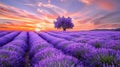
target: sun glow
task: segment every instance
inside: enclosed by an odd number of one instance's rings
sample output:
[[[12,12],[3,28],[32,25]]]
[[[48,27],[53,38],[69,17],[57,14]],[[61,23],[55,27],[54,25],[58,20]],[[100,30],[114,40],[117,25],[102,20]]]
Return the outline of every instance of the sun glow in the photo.
[[[36,33],[37,32],[42,31],[38,28],[35,28]]]
[[[36,26],[35,31],[38,31],[36,32],[43,30],[45,30],[44,25],[43,25],[39,23],[34,26]]]

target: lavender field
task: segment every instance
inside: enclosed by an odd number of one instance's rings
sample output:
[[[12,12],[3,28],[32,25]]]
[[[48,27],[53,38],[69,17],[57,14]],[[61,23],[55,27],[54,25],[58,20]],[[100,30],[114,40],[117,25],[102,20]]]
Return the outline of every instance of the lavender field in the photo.
[[[114,31],[88,31],[70,32],[28,32],[10,31],[1,31],[0,34],[0,67],[120,67],[120,32]]]

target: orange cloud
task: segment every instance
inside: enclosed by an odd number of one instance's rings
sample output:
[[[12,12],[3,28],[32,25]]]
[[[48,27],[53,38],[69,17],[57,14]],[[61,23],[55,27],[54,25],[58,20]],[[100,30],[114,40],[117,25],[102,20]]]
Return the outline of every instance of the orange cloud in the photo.
[[[90,5],[94,4],[105,10],[110,10],[110,11],[115,9],[117,6],[116,7],[116,2],[114,2],[111,0],[80,0],[80,2],[82,2],[88,5]],[[117,0],[115,0],[115,1],[116,1]]]
[[[28,12],[24,10],[19,9],[11,6],[7,6],[3,4],[0,4],[0,19],[7,19],[8,20],[19,21],[17,22],[13,25],[14,24],[10,25],[6,23],[7,24],[0,24],[1,28],[0,29],[11,29],[9,28],[13,29],[17,29],[18,31],[18,29],[23,30],[29,29],[27,30],[31,29],[35,29],[36,28],[35,24],[40,23],[41,23],[46,19],[42,19],[38,16]],[[48,23],[49,21],[45,22],[43,23]]]
[[[24,10],[21,10],[17,8],[11,6],[7,6],[2,4],[0,4],[1,9],[0,10],[1,14],[0,12],[0,18],[3,19],[9,19],[16,20],[24,22],[33,22],[31,21],[36,22],[40,20],[41,20],[41,19],[30,13]]]

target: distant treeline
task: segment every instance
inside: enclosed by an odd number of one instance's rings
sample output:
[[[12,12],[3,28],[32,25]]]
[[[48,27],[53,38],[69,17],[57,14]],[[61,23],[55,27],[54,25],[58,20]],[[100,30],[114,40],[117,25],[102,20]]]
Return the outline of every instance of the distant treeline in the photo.
[[[117,29],[95,29],[91,31],[120,31],[120,28],[115,28]]]

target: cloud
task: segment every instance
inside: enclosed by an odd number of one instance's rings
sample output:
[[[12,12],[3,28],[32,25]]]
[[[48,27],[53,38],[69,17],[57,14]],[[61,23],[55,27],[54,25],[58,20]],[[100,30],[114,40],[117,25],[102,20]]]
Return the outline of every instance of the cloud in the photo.
[[[48,0],[49,5],[51,2],[51,0]]]
[[[2,4],[0,4],[0,18],[5,19],[9,19],[21,21],[26,22],[28,22],[40,20],[40,18],[35,16],[34,14],[30,13],[25,10],[22,10],[11,6],[7,6]]]
[[[95,18],[99,17],[101,13],[96,13],[96,14],[88,18],[82,19],[77,22],[84,24],[85,23],[92,23]]]
[[[66,16],[67,13],[69,12],[66,10],[64,9],[55,5],[49,3],[48,4],[44,4],[45,3],[39,2],[37,5],[39,6],[40,8],[37,9],[37,11],[39,13],[39,15],[41,15],[41,18],[45,21],[47,21],[47,22],[49,21],[49,22],[53,23],[54,20],[56,19],[58,16]],[[43,7],[44,9],[42,9]],[[40,8],[41,8],[41,9]]]
[[[111,11],[117,8],[119,4],[120,1],[118,0],[80,0],[80,2],[82,2],[88,5],[96,5],[101,8],[105,10],[107,10]]]
[[[57,16],[63,16],[68,17],[69,16],[73,18],[74,22],[79,22],[79,20],[84,19],[90,16],[87,15],[90,14],[95,11],[99,9],[92,7],[85,7],[82,9],[76,12],[73,12],[71,13],[65,9],[62,8],[52,4],[47,3],[49,4],[42,3],[44,2],[40,2],[36,5],[40,7],[36,9],[38,10],[37,11],[40,16],[40,18],[48,21],[50,20],[50,22],[53,22],[56,17],[57,19]],[[36,6],[35,3],[34,6]],[[65,1],[67,0],[63,0]]]
[[[65,2],[69,0],[60,0],[61,2]],[[70,0],[69,1],[70,1]]]
[[[1,19],[5,19],[10,20],[17,21],[19,22],[15,22],[14,26],[15,24],[15,28],[16,26],[20,28],[22,27],[23,28],[27,28],[25,27],[29,28],[33,27],[32,28],[36,27],[34,25],[38,23],[40,24],[43,23],[47,23],[47,25],[52,24],[50,23],[54,23],[53,22],[56,17],[65,13],[67,13],[67,11],[61,8],[56,6],[57,5],[47,4],[39,3],[39,5],[37,6],[42,7],[49,9],[51,9],[54,13],[49,12],[49,10],[43,9],[38,8],[36,12],[38,12],[38,14],[37,15],[29,12],[25,10],[17,8],[12,6],[8,6],[4,4],[1,4],[0,2],[0,17]],[[3,22],[5,23],[4,24],[2,24],[4,23],[0,24],[1,27],[3,25],[5,27],[6,26],[10,28],[12,26],[14,25],[11,25],[10,27],[10,23]],[[35,5],[29,4],[26,5],[28,6],[35,7]],[[56,13],[56,15],[53,14]],[[30,25],[33,24],[33,26]]]
[[[3,23],[0,24],[0,28],[1,26],[0,30],[35,30],[36,28],[36,24],[38,24],[43,25],[41,24],[45,23],[45,25],[51,25],[51,24],[50,22],[53,22],[53,21],[54,19],[52,18],[56,18],[53,13],[52,15],[49,11],[41,9],[37,9],[37,13],[38,12],[40,13],[38,14],[37,15],[29,12],[25,10],[16,8],[16,7],[4,5],[5,4],[0,4],[0,19],[3,19],[8,20],[12,20],[12,22],[8,21],[10,22],[5,22],[2,21],[0,20],[0,22],[4,22]],[[44,29],[48,30],[46,29],[51,29],[51,27],[53,28],[54,29],[52,26],[48,27],[46,26],[44,26]],[[14,24],[10,24],[13,23],[14,22]],[[52,25],[54,24],[52,23]]]
[[[8,21],[10,22],[6,21],[8,22],[5,22],[1,20],[0,21],[1,22],[2,22],[0,25],[2,28],[3,29],[4,28],[5,30],[6,27],[10,29],[12,28],[12,30],[14,26],[14,30],[16,28],[20,29],[19,28],[21,29],[22,27],[22,29],[25,28],[30,28],[31,30],[31,26],[33,29],[34,27],[26,24],[33,24],[34,25],[36,23],[41,21],[41,19],[37,16],[33,14],[28,12],[29,11],[19,9],[12,6],[8,6],[0,3],[0,19],[8,20],[12,20],[12,22]]]
[[[88,6],[90,7],[85,7],[77,12],[67,14],[74,19],[76,23],[77,21],[79,24],[90,23],[91,23],[94,18],[96,18],[101,15],[102,11],[99,11],[99,9],[94,7],[92,7]]]
[[[38,6],[41,7],[47,8],[53,10],[53,12],[59,14],[57,15],[62,15],[68,12],[67,11],[67,10],[64,9],[52,4],[45,4],[41,2],[40,3],[39,1]]]
[[[23,4],[27,6],[35,7],[35,5],[33,4]]]
[[[95,24],[99,24],[106,23],[110,23],[107,21],[102,21],[106,19],[117,15],[120,14],[120,11],[114,11],[116,12],[111,12],[103,15],[99,17],[94,19],[93,22]],[[120,21],[119,20],[119,22],[120,22]],[[114,23],[114,22],[113,21],[113,23]]]

